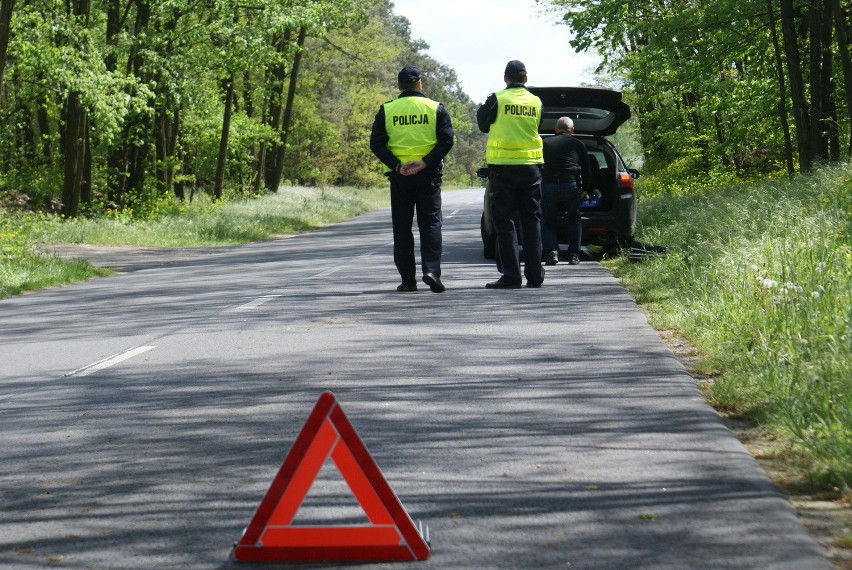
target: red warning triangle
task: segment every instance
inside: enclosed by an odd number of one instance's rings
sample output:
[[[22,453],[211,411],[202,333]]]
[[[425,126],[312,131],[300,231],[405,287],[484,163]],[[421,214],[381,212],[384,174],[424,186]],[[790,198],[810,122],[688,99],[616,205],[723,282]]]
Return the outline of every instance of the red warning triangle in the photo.
[[[387,561],[426,560],[431,552],[429,546],[391,488],[331,392],[326,392],[321,395],[241,539],[234,549],[234,557],[239,561]],[[291,525],[292,521],[324,463],[330,456],[369,519],[370,525],[341,525],[321,526]]]

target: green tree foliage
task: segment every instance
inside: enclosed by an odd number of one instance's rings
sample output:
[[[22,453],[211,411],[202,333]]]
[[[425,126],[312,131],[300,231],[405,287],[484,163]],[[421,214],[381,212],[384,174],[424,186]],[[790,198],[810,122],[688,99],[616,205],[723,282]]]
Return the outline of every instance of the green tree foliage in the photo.
[[[849,143],[841,154],[841,141],[849,141],[851,108],[849,103],[848,80],[850,4],[841,0],[663,0],[539,0],[559,10],[575,37],[571,44],[578,50],[594,49],[603,56],[603,66],[622,79],[641,120],[641,132],[647,168],[681,178],[710,171],[744,173],[777,170],[793,155],[785,132],[789,123],[795,124],[799,166],[806,171],[815,160],[836,160],[852,151]]]
[[[409,20],[393,14],[391,1],[378,0],[368,12],[369,18],[361,23],[331,32],[327,37],[314,40],[311,46],[312,54],[306,61],[305,88],[301,92],[323,120],[313,122],[316,127],[339,133],[334,147],[315,145],[317,131],[293,133],[295,137],[308,136],[290,147],[303,159],[290,162],[298,166],[313,165],[317,179],[309,182],[325,181],[337,184],[374,185],[385,184],[381,166],[369,150],[370,127],[381,104],[398,96],[397,73],[406,64],[416,65],[422,70],[424,94],[443,103],[451,114],[456,138],[454,149],[445,161],[445,178],[460,184],[470,184],[475,178],[475,170],[482,165],[484,154],[484,136],[474,127],[476,106],[462,90],[456,72],[423,53],[429,45],[411,39]],[[313,149],[315,160],[304,160],[307,149]],[[294,131],[307,124],[294,125]],[[306,180],[293,175],[292,180]]]
[[[68,216],[114,209],[141,212],[164,198],[192,199],[196,192],[249,194],[276,190],[281,181],[312,185],[383,185],[382,167],[368,149],[369,129],[379,105],[396,96],[396,72],[405,63],[419,64],[426,73],[424,90],[450,108],[459,139],[458,150],[448,160],[447,176],[468,183],[482,155],[483,139],[472,131],[474,106],[460,88],[454,71],[424,55],[426,46],[411,39],[409,21],[394,14],[390,0],[33,0],[26,2],[1,0],[0,19],[0,205],[25,203],[32,209],[60,212]]]

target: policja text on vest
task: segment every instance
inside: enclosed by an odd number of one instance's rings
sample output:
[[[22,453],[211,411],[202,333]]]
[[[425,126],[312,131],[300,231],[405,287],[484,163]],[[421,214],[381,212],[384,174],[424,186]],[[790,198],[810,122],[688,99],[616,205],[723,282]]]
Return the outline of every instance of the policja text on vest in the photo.
[[[512,104],[506,104],[504,107],[504,114],[508,114],[512,115],[521,116],[537,117],[537,110],[535,107],[531,106]]]
[[[392,118],[393,126],[406,125],[410,125],[429,124],[429,118],[428,114],[422,114],[420,115],[404,115],[400,116],[394,115]]]

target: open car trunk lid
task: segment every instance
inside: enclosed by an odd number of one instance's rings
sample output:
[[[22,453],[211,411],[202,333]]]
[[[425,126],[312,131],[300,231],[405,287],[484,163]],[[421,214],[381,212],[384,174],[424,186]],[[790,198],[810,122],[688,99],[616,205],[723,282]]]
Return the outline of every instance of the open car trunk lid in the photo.
[[[529,87],[528,90],[540,98],[543,106],[540,134],[553,134],[556,121],[560,116],[568,116],[574,121],[575,133],[599,136],[608,136],[614,134],[617,130],[631,115],[629,106],[622,101],[622,92],[610,89],[598,87]]]

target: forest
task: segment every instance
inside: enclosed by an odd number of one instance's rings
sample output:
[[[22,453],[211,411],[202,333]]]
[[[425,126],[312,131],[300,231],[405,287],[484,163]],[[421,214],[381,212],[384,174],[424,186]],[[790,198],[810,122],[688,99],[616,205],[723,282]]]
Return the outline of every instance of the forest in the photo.
[[[850,1],[834,0],[721,0],[709,2],[690,0],[538,0],[556,10],[575,35],[571,45],[578,50],[595,49],[604,59],[603,66],[622,79],[640,118],[642,147],[649,172],[664,172],[673,182],[704,174],[727,176],[760,175],[785,170],[789,174],[811,171],[816,163],[846,161],[852,152],[852,53],[850,49]]]
[[[39,0],[29,1],[3,0],[0,19],[0,206],[19,206],[69,217],[136,208],[165,197],[189,201],[200,191],[218,199],[230,195],[248,196],[276,191],[281,183],[370,187],[383,184],[382,169],[368,147],[369,129],[379,105],[397,96],[396,73],[405,63],[419,64],[430,96],[443,102],[452,113],[457,141],[446,166],[448,178],[470,181],[484,154],[484,139],[473,127],[474,103],[461,91],[455,71],[425,55],[426,45],[411,38],[409,21],[393,14],[393,4],[386,0]]]
[[[455,71],[430,57],[424,42],[411,37],[410,21],[395,14],[391,0],[0,0],[0,207],[18,207],[70,217],[137,208],[158,199],[190,200],[201,191],[217,199],[230,195],[249,196],[276,191],[281,184],[369,187],[383,185],[380,167],[368,148],[369,127],[380,104],[396,96],[395,72],[408,62],[424,70],[424,91],[447,106],[453,118],[457,141],[446,163],[446,182],[471,185],[483,158],[484,138],[474,126],[475,104],[461,88]],[[852,78],[850,0],[535,0],[535,6],[557,22],[563,22],[576,50],[595,50],[602,58],[600,82],[624,91],[638,119],[638,138],[646,174],[653,174],[670,191],[699,191],[706,182],[810,171],[816,163],[846,161],[852,151]]]

